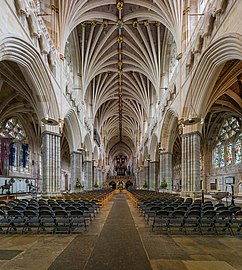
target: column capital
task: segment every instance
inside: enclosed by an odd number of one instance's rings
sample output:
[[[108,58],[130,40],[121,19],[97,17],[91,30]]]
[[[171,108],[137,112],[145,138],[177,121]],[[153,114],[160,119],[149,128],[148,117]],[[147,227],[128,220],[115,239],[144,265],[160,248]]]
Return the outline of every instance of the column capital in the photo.
[[[171,154],[172,156],[172,152],[166,151],[160,151],[160,155],[164,155]]]
[[[42,132],[41,136],[48,135],[53,135],[58,137],[62,137],[62,135],[61,134],[50,131],[46,131],[46,130]]]
[[[155,161],[150,161],[150,163],[159,163],[159,161],[153,160]]]
[[[199,135],[199,137],[202,137],[201,133],[199,131],[196,131],[187,133],[181,135],[182,138],[191,136],[195,135]]]
[[[75,154],[82,155],[82,152],[77,150],[73,150],[75,151],[71,151],[70,154]]]

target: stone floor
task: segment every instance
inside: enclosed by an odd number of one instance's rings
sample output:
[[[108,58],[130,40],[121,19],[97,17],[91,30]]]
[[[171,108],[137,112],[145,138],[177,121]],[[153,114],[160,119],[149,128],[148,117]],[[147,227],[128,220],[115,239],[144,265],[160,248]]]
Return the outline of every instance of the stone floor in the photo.
[[[88,270],[95,269],[99,270],[118,269],[134,270],[138,269],[169,270],[230,270],[235,269],[242,270],[242,237],[220,236],[182,235],[184,234],[170,235],[152,232],[149,226],[144,222],[144,218],[140,216],[136,209],[128,198],[125,193],[120,194],[116,194],[110,202],[102,208],[101,212],[89,227],[88,231],[80,234],[70,235],[35,235],[31,234],[19,235],[0,235],[0,269],[7,270],[40,270],[44,269],[57,270],[74,270],[81,269]]]

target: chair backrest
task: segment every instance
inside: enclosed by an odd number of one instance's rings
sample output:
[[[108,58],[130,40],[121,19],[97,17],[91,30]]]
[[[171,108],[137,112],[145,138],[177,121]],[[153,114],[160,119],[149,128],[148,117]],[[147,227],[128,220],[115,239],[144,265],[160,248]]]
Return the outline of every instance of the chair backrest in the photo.
[[[216,203],[214,207],[217,208],[221,206],[225,206],[224,203],[217,203],[217,205]]]
[[[188,207],[188,205],[180,205],[182,206],[178,206],[176,210],[180,210],[187,211]]]
[[[18,206],[13,206],[13,208],[14,210],[23,211],[27,208],[22,206],[16,205]]]
[[[216,211],[214,210],[208,210],[204,212],[203,211],[202,217],[210,219],[214,218],[216,215]]]
[[[24,213],[24,216],[29,218],[32,217],[37,217],[38,215],[35,211],[31,210],[26,210],[22,213]]]
[[[77,209],[73,206],[68,206],[66,207],[65,208],[66,211],[72,211]]]
[[[226,210],[227,210],[229,209],[225,206],[220,206],[215,208],[216,212],[220,212]]]
[[[186,211],[180,210],[176,210],[172,212],[172,217],[175,218],[181,217],[185,217]]]
[[[217,216],[219,218],[225,219],[226,218],[230,218],[232,216],[232,212],[229,210],[226,210],[219,212]]]
[[[3,217],[7,214],[2,210],[0,210],[0,216]]]
[[[207,205],[203,207],[202,210],[204,212],[210,210],[214,210],[214,207],[211,205]]]
[[[6,201],[0,200],[0,205],[6,205]]]
[[[47,210],[40,210],[39,213],[39,217],[42,217],[40,218],[45,217],[53,217],[53,213],[51,211]]]
[[[200,218],[201,214],[200,210],[189,210],[191,211],[187,212],[187,217],[190,218],[198,218],[196,219]]]
[[[158,211],[156,215],[158,216],[156,217],[162,217],[160,218],[164,217],[168,217],[169,215],[169,211],[165,210],[162,210]]]
[[[58,211],[54,211],[55,217],[68,217],[68,213],[66,211],[62,210],[56,210]]]
[[[170,212],[174,211],[174,207],[170,206],[166,206],[165,208],[164,206],[164,210],[170,211]]]
[[[22,214],[17,210],[10,210],[7,212],[9,217],[22,217]]]
[[[83,216],[83,212],[80,210],[72,210],[70,213],[71,216],[74,217],[82,217]]]
[[[49,206],[40,206],[39,209],[39,211],[45,211],[43,210],[50,211],[51,210]]]
[[[241,219],[242,221],[242,210],[237,211],[234,215],[236,217],[234,218]]]
[[[234,207],[230,207],[229,210],[233,213],[235,213],[241,210],[241,207],[239,206],[232,206]]]

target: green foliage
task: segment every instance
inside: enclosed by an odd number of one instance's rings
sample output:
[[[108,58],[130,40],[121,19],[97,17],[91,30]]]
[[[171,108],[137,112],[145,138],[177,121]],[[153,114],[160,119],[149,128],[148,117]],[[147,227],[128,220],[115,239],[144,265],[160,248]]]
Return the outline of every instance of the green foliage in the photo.
[[[164,179],[160,184],[160,188],[164,189],[167,188],[167,183]]]
[[[77,188],[81,188],[82,187],[81,182],[79,178],[77,178],[76,185]]]
[[[146,181],[145,182],[143,186],[143,188],[148,188],[148,185]]]
[[[99,186],[97,182],[97,180],[94,184],[94,188],[98,188]]]

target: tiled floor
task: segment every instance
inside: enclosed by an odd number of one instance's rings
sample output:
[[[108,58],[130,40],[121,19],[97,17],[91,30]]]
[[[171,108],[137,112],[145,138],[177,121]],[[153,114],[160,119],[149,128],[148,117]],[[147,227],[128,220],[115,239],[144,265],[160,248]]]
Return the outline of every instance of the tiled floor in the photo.
[[[23,235],[0,235],[0,269],[7,270],[43,270],[47,269],[54,270],[75,270],[88,269],[88,261],[96,258],[92,256],[100,247],[101,242],[97,242],[105,235],[101,233],[106,220],[111,209],[118,196],[117,194],[104,208],[85,233],[73,235],[33,235],[29,234]],[[152,232],[150,228],[139,214],[131,202],[127,199],[128,203],[134,222],[136,228],[147,257],[153,270],[231,270],[233,269],[242,270],[242,236],[211,236],[189,235],[169,235]],[[124,264],[124,268],[128,270],[135,270],[122,256],[122,249],[119,253],[117,260]],[[103,248],[108,250],[105,254],[112,254],[109,244],[104,244]],[[127,237],[130,239],[124,239],[127,249],[129,249],[129,241],[132,241],[132,237]],[[125,222],[121,222],[120,227],[124,229]],[[135,250],[129,256],[135,256]],[[143,270],[147,270],[147,266],[144,266]],[[112,239],[116,236],[112,234]]]

